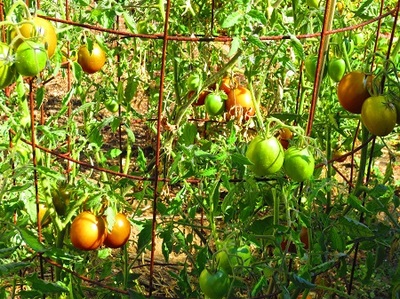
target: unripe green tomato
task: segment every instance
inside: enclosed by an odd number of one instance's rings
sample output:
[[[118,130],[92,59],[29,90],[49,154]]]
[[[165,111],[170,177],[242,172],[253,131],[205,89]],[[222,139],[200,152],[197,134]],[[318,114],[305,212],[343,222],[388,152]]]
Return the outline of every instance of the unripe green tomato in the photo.
[[[206,96],[204,105],[207,113],[212,116],[216,116],[222,114],[225,110],[225,102],[222,98],[221,95],[214,93],[210,93],[210,94]]]
[[[189,76],[186,81],[187,88],[189,91],[193,90],[197,90],[200,85],[201,81],[201,78],[199,74],[196,73]]]
[[[344,75],[346,68],[346,64],[343,58],[334,58],[329,62],[328,69],[328,74],[333,81],[338,82],[341,80]]]
[[[307,180],[311,178],[313,174],[314,170],[315,162],[314,158],[310,151],[306,148],[298,148],[293,146],[288,148],[285,153],[285,159],[283,165],[284,170],[288,177],[297,182],[302,182]]]
[[[29,77],[38,75],[46,67],[47,59],[47,52],[43,44],[38,43],[30,41],[23,41],[19,46],[16,51],[15,57],[15,61],[16,69],[19,74],[23,76],[27,76]]]
[[[318,8],[319,8],[319,0],[306,0],[306,2],[309,7]]]
[[[15,64],[13,64],[12,57],[12,50],[8,45],[4,43],[0,43],[0,89],[4,88],[15,82],[16,78],[16,71]]]

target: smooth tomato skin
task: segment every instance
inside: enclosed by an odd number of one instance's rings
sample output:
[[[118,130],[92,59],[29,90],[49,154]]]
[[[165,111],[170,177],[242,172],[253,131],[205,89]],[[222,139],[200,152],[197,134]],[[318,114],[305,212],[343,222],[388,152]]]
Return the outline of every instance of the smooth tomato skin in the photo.
[[[23,41],[18,47],[15,54],[15,61],[16,71],[21,75],[30,77],[38,75],[46,67],[47,59],[47,53],[43,45],[44,44],[37,43],[30,41]]]
[[[297,182],[302,182],[311,178],[313,174],[315,165],[315,161],[313,156],[307,148],[298,148],[293,146],[288,148],[285,152],[284,159],[283,168],[287,176],[293,180]]]
[[[200,75],[196,73],[191,75],[187,78],[186,83],[188,90],[198,90],[196,89],[200,86],[201,80],[201,79]]]
[[[264,176],[276,173],[281,169],[284,161],[284,154],[283,149],[281,144],[276,137],[272,137],[264,139],[260,134],[251,141],[248,147],[246,152],[246,156],[254,165],[249,165],[249,169],[253,171],[257,176]]]
[[[310,55],[305,59],[304,63],[306,74],[306,75],[311,82],[314,82],[317,68],[318,57],[314,55]],[[327,68],[326,63],[323,70],[322,78],[324,78],[326,76],[327,72]]]
[[[362,106],[365,100],[371,96],[368,89],[372,82],[372,77],[368,76],[364,73],[356,71],[352,71],[354,72],[347,73],[340,81],[337,88],[337,94],[340,105],[346,110],[352,113],[357,114],[361,113]]]
[[[89,52],[88,46],[84,45],[83,45],[79,48],[78,53],[78,62],[81,66],[84,72],[89,73],[87,74],[92,74],[100,70],[104,65],[106,61],[106,55],[102,48],[96,43],[93,44],[92,52]]]
[[[199,282],[200,288],[205,295],[211,299],[220,299],[227,295],[230,287],[230,281],[229,277],[225,271],[221,269],[216,270],[214,273],[210,272],[208,269],[204,269],[201,273],[199,278]]]
[[[220,87],[218,87],[228,95],[233,88],[235,88],[238,82],[235,80],[231,80],[231,78],[229,77],[224,77],[221,81]]]
[[[72,243],[75,248],[83,250],[94,250],[101,246],[103,243],[107,233],[106,226],[104,221],[101,217],[97,217],[90,212],[84,211],[77,216],[73,221],[71,225],[70,234],[70,238]]]
[[[114,99],[112,98],[108,98],[104,103],[104,105],[109,112],[115,113],[119,110],[119,106],[118,102]]]
[[[35,41],[39,43],[43,44],[47,52],[49,58],[53,57],[57,44],[57,37],[55,29],[53,25],[48,20],[38,17],[34,17],[32,20],[34,26],[30,23],[25,23],[21,25],[19,29],[23,37],[27,38],[31,38]],[[22,41],[17,41],[18,46]]]
[[[223,269],[227,274],[232,274],[233,270],[232,268],[238,265],[249,266],[252,258],[252,253],[251,255],[250,247],[246,245],[239,247],[232,246],[220,251],[216,254],[215,259],[217,266]]]
[[[203,90],[199,95],[197,100],[192,104],[195,106],[201,106],[205,104],[205,100],[206,98],[210,93],[209,91],[205,90]],[[194,93],[194,91],[191,91],[191,93]]]
[[[3,43],[0,42],[0,89],[2,89],[12,84],[16,79],[16,68],[11,59],[12,55],[12,50],[7,44]]]
[[[344,75],[346,69],[346,65],[344,59],[340,58],[335,58],[331,60],[328,65],[328,74],[333,81],[338,82],[341,80]]]
[[[204,104],[205,105],[205,109],[208,114],[212,116],[215,116],[223,114],[225,110],[225,100],[222,99],[221,95],[215,93],[211,93],[206,96]]]
[[[395,106],[387,100],[386,96],[374,96],[369,98],[362,104],[361,119],[363,123],[370,133],[377,136],[385,136],[389,134],[394,128],[396,124],[397,118],[397,114]]]
[[[246,87],[240,86],[233,89],[229,91],[228,98],[225,104],[226,110],[230,115],[235,116],[245,116],[245,119],[247,119],[255,114],[255,107],[254,107],[250,91]]]
[[[131,230],[131,225],[129,221],[125,215],[121,213],[117,213],[115,217],[115,222],[111,231],[107,233],[107,236],[104,241],[104,245],[110,248],[118,248],[123,246],[128,240],[130,236]]]
[[[393,103],[394,107],[395,106],[397,117],[396,123],[399,124],[400,124],[400,100],[395,100]]]
[[[319,1],[317,0],[306,0],[306,2],[309,7],[318,8],[319,8]]]

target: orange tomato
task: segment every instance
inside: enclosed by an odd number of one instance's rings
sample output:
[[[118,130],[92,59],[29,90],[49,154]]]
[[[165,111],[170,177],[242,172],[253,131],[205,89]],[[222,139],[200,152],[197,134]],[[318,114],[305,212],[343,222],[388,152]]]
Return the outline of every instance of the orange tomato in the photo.
[[[246,87],[240,86],[231,90],[228,95],[228,98],[225,103],[226,107],[226,111],[232,116],[243,116],[246,120],[251,117],[255,115],[255,108],[253,104],[252,97],[250,92]]]

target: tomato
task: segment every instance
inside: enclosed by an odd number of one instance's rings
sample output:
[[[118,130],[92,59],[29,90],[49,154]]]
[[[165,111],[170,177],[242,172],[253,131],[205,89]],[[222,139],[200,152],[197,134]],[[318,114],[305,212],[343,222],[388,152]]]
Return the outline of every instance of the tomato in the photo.
[[[104,241],[104,245],[110,248],[118,248],[123,246],[128,240],[130,236],[131,230],[131,225],[127,218],[124,214],[120,213],[117,213],[115,217],[115,222],[113,226],[111,231],[109,232],[108,233]]]
[[[199,279],[199,284],[202,291],[208,298],[213,299],[220,299],[227,295],[230,287],[230,280],[227,274],[223,269],[219,269],[214,272],[210,272],[208,269],[204,269],[201,273]]]
[[[205,109],[208,114],[212,116],[222,115],[221,114],[225,112],[225,101],[221,96],[220,94],[215,93],[211,93],[206,96],[204,106],[205,104]]]
[[[293,180],[298,182],[302,182],[311,178],[313,174],[314,170],[315,162],[313,156],[307,148],[299,148],[292,146],[285,151],[283,167],[285,172],[287,176]]]
[[[0,42],[0,89],[2,89],[8,86],[14,82],[15,82],[16,78],[16,69],[14,64],[12,60],[12,50],[7,44],[3,43]]]
[[[239,116],[239,117],[243,116],[247,119],[255,114],[255,109],[250,91],[246,87],[240,86],[231,90],[228,95],[228,98],[225,104],[226,110],[230,115],[235,116]]]
[[[281,169],[284,161],[284,154],[283,149],[281,144],[276,137],[263,138],[260,134],[251,141],[248,147],[246,152],[246,156],[253,164],[249,166],[249,170],[250,169],[258,176],[264,176],[276,173]]]
[[[362,104],[361,119],[363,123],[370,133],[377,136],[385,136],[389,134],[394,129],[397,120],[397,116],[396,109],[394,105],[388,101],[387,97],[383,96],[374,96],[369,98]]]
[[[353,35],[354,42],[356,46],[360,46],[364,45],[365,39],[364,34],[362,32],[358,32],[354,34]]]
[[[205,98],[211,93],[207,90],[203,90],[199,95],[197,99],[193,104],[195,106],[200,106],[204,105],[205,101]],[[194,91],[190,91],[189,93],[189,97],[190,97],[196,92]]]
[[[399,124],[400,124],[400,100],[396,100],[394,101],[393,102],[394,106],[395,106],[397,117],[396,123]]]
[[[306,297],[304,297],[304,299],[313,299],[313,297],[309,294],[308,293]],[[301,295],[298,295],[297,299],[303,299],[303,298],[303,294],[299,294]]]
[[[285,128],[280,128],[278,138],[283,148],[286,149],[289,147],[289,142],[293,137],[293,132],[289,129],[285,127]]]
[[[225,77],[221,80],[220,89],[223,90],[227,95],[229,94],[231,90],[235,88],[238,82],[235,80],[231,80],[231,78],[229,77]]]
[[[196,73],[195,74],[191,74],[187,79],[186,81],[186,85],[189,91],[190,90],[197,90],[200,85],[202,80],[200,75]]]
[[[348,157],[343,157],[344,154],[345,156],[345,152],[338,149],[339,150],[334,150],[332,156],[333,159],[338,162],[344,162],[347,158]]]
[[[49,215],[49,211],[46,206],[45,204],[39,204],[39,208],[38,217],[39,221],[41,224],[41,226],[45,226],[50,223],[51,219]]]
[[[43,45],[47,51],[48,58],[51,58],[55,51],[57,44],[57,37],[56,32],[54,27],[48,20],[38,17],[34,17],[31,21],[33,23],[25,23],[19,27],[19,31],[24,38],[34,41]],[[16,48],[24,40],[20,39],[16,43]],[[17,34],[13,31],[12,36],[14,36]]]
[[[112,98],[108,98],[104,103],[104,105],[108,111],[113,112],[111,113],[115,113],[119,110],[119,106],[118,101]]]
[[[318,8],[319,8],[319,1],[317,0],[306,0],[306,2],[309,7]]]
[[[337,88],[337,93],[339,102],[342,107],[346,110],[352,113],[359,114],[361,113],[362,106],[365,100],[370,97],[369,88],[372,82],[372,76],[368,76],[364,73],[356,71],[352,71],[354,72],[347,73],[340,81]]]
[[[306,74],[306,75],[311,82],[314,82],[317,68],[318,57],[314,55],[310,55],[305,59],[304,63]],[[327,72],[327,68],[326,63],[323,70],[322,78],[324,78],[326,76]]]
[[[344,8],[345,6],[343,2],[339,1],[336,3],[336,8],[339,14],[342,15],[343,13]]]
[[[328,74],[333,81],[338,82],[341,80],[345,72],[346,68],[346,64],[343,58],[335,58],[331,60],[328,65]]]
[[[309,248],[309,243],[308,230],[306,227],[302,227],[300,233],[300,240],[302,243],[304,248],[307,249]],[[296,253],[297,251],[295,244],[292,242],[291,242],[288,249],[288,252],[292,253]],[[287,244],[288,241],[284,239],[281,243],[281,248],[282,250],[286,250]]]
[[[52,200],[54,207],[56,211],[59,216],[64,216],[66,213],[72,198],[72,186],[71,186],[67,184],[62,184],[56,188],[53,189],[51,193],[52,195]]]
[[[220,251],[216,254],[215,259],[217,266],[221,268],[230,275],[234,267],[238,265],[243,266],[249,266],[252,258],[251,252],[249,246],[245,245],[240,247],[230,246]]]
[[[15,63],[16,69],[19,74],[23,76],[35,76],[39,74],[46,66],[47,60],[47,53],[43,45],[41,44],[30,41],[23,41],[19,46],[16,51],[15,56]]]
[[[107,232],[105,222],[101,217],[96,216],[90,212],[84,211],[77,216],[73,221],[71,225],[70,232],[70,238],[73,245],[75,247],[82,250],[92,250],[96,249],[102,245],[106,236]]]
[[[78,53],[78,62],[81,66],[84,72],[89,73],[87,74],[92,74],[100,70],[104,65],[106,61],[106,55],[102,48],[96,43],[94,43],[93,46],[92,50],[90,53],[87,46],[83,45],[79,48]]]

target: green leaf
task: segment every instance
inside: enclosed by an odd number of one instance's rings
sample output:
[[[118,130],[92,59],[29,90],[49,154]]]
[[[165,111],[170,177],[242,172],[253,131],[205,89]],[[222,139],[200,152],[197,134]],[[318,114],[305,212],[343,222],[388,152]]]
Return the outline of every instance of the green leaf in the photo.
[[[180,143],[184,144],[186,146],[192,145],[195,141],[195,140],[197,133],[197,127],[195,124],[191,123],[186,123],[183,128],[182,133],[179,139]]]
[[[130,76],[129,78],[128,76],[127,83],[125,89],[124,95],[125,97],[125,105],[128,106],[129,106],[131,101],[135,95],[137,91],[137,88],[139,84],[139,81],[134,76]]]
[[[15,263],[1,264],[0,267],[0,272],[1,276],[8,275],[13,272],[19,271],[19,270],[30,266],[32,264],[28,262],[13,262]]]
[[[371,213],[368,209],[363,206],[359,198],[352,194],[350,194],[347,200],[348,204],[359,211],[362,212],[369,214]]]
[[[215,168],[210,168],[208,169],[203,170],[205,171],[201,171],[200,176],[203,177],[208,177],[213,176],[217,173],[217,169]]]
[[[265,44],[260,40],[258,36],[254,35],[251,35],[247,37],[247,39],[249,42],[250,43],[262,50],[265,51],[267,50],[265,49],[267,49]]]
[[[373,232],[364,224],[356,220],[346,216],[339,218],[340,231],[341,229],[342,234],[345,234],[353,238],[363,238],[370,237],[374,236]]]
[[[0,257],[2,258],[6,257],[10,255],[17,249],[18,249],[18,246],[12,246],[14,247],[5,248],[1,248],[0,251]]]
[[[119,156],[122,152],[120,149],[113,148],[115,149],[111,149],[109,153],[111,158],[113,159]]]
[[[136,24],[133,18],[132,19],[130,12],[129,14],[127,10],[124,10],[122,14],[125,22],[125,24],[129,29],[132,33],[137,33],[136,28]]]
[[[37,109],[39,109],[41,106],[43,102],[44,96],[44,88],[43,86],[37,89],[35,98],[36,104]]]
[[[238,50],[240,46],[242,41],[240,37],[235,36],[232,40],[231,45],[230,52],[229,50],[228,56],[231,57],[236,54],[236,53]]]
[[[32,284],[32,288],[35,290],[39,291],[43,294],[50,294],[68,292],[68,289],[56,283],[44,281],[44,280],[38,278],[37,273],[28,276],[27,275],[25,279]]]
[[[36,236],[30,231],[26,229],[21,227],[17,227],[18,231],[19,231],[22,238],[27,245],[35,251],[44,253],[43,252],[47,251],[46,247],[41,243],[39,241],[37,236]]]
[[[303,46],[299,39],[294,35],[290,34],[290,44],[292,45],[294,52],[295,50],[296,55],[300,60],[304,60],[305,56],[304,55],[304,51]]]
[[[253,20],[258,21],[262,24],[265,25],[267,25],[267,19],[262,11],[254,9],[251,9],[247,14],[247,16],[251,17]]]
[[[316,287],[317,286],[313,283],[293,273],[291,273],[290,278],[291,276],[291,280],[297,287],[302,288],[311,289]]]
[[[242,12],[236,11],[227,16],[224,21],[221,27],[224,28],[229,28],[234,26],[240,22],[240,21],[243,17],[244,16]]]
[[[141,231],[139,232],[138,237],[138,242],[137,244],[138,248],[138,252],[142,252],[150,243],[152,238],[152,222],[151,220],[147,220],[143,225],[143,227]]]

